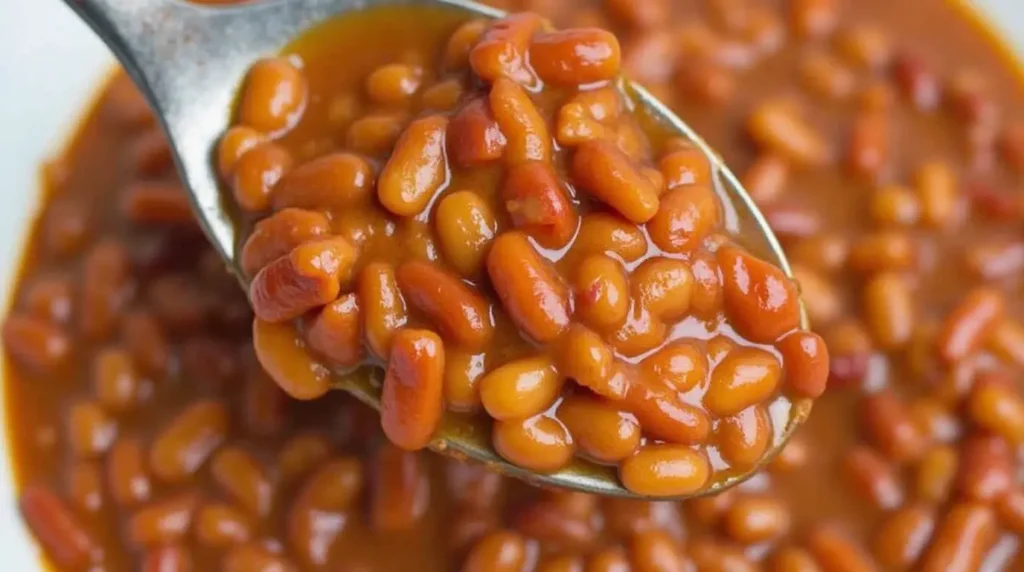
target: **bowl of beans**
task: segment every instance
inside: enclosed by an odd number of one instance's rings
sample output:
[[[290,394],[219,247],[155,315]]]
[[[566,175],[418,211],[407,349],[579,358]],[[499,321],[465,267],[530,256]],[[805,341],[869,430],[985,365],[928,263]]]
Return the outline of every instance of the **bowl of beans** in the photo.
[[[978,15],[939,1],[632,1],[494,2],[522,14],[494,23],[394,15],[318,29],[252,66],[230,128],[212,154],[237,221],[239,261],[249,296],[204,239],[177,179],[169,147],[141,96],[121,73],[102,81],[107,58],[58,6],[26,8],[53,39],[12,67],[22,89],[4,109],[4,170],[13,174],[4,269],[10,300],[3,329],[6,451],[0,520],[13,569],[98,570],[809,570],[1017,570],[1024,566],[1024,482],[1020,480],[1024,423],[1024,95],[1012,57]],[[426,449],[440,426],[453,423],[525,470],[548,473],[586,464],[612,471],[631,491],[661,497],[698,492],[757,464],[759,473],[736,488],[685,501],[640,501],[541,489]],[[620,70],[666,102],[717,150],[746,186],[787,253],[793,280],[746,243],[703,152],[646,124],[614,79]],[[333,376],[375,364],[381,414],[332,389]],[[815,409],[775,459],[762,458],[808,397]],[[1012,30],[1024,29],[1020,7],[993,0],[981,12]],[[530,44],[529,64],[520,66],[505,48],[517,37]],[[26,53],[27,38],[11,30],[0,54]],[[832,357],[823,373],[807,358],[820,345]],[[52,139],[67,132],[82,117],[64,148]],[[100,84],[91,105],[79,95]],[[800,295],[811,331],[801,328]]]

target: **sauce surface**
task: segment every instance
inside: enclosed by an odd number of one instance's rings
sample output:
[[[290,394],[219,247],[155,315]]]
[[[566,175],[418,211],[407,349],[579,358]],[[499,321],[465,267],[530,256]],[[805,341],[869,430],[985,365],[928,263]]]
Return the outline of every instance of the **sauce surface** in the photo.
[[[89,115],[71,148],[47,167],[47,201],[27,252],[20,285],[4,332],[9,436],[26,515],[59,570],[84,570],[101,545],[105,570],[154,570],[190,559],[194,570],[256,570],[258,561],[285,559],[299,569],[364,570],[491,570],[497,550],[522,557],[521,570],[604,570],[692,564],[699,570],[1019,570],[1024,506],[1020,475],[1021,372],[1024,367],[1022,197],[1024,96],[1014,71],[983,34],[949,4],[926,0],[846,2],[834,13],[834,2],[516,2],[502,7],[546,11],[559,26],[608,25],[622,40],[626,74],[650,86],[715,147],[761,201],[797,272],[814,326],[833,354],[832,379],[806,425],[769,470],[737,490],[688,503],[641,503],[544,492],[426,453],[404,453],[384,443],[376,415],[338,394],[308,404],[289,400],[263,375],[252,357],[248,306],[191,219],[153,119],[123,76],[113,81]],[[786,138],[751,137],[750,117],[778,98],[796,102],[803,123],[827,140],[832,154],[823,167],[795,165]],[[175,474],[152,450],[174,418],[205,427],[195,476]],[[348,483],[317,537],[290,514],[316,473],[327,482]],[[770,175],[782,172],[785,183],[774,190]],[[62,513],[80,526],[60,526]]]

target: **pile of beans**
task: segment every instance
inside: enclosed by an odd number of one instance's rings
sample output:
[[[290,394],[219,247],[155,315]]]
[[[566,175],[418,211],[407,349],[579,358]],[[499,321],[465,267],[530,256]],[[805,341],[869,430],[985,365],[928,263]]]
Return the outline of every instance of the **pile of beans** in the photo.
[[[241,250],[243,270],[250,276],[256,354],[272,378],[293,397],[309,400],[329,391],[332,376],[373,361],[386,363],[380,417],[387,438],[408,451],[428,446],[446,409],[490,418],[494,449],[514,464],[543,473],[565,468],[576,452],[597,463],[619,465],[621,482],[634,493],[663,496],[688,494],[756,465],[788,424],[790,401],[816,398],[824,389],[829,364],[821,337],[801,330],[797,288],[780,269],[747,253],[727,234],[711,165],[701,149],[652,127],[645,131],[620,87],[620,45],[611,33],[591,27],[555,31],[538,15],[526,12],[491,22],[473,19],[455,28],[429,11],[404,8],[388,12],[389,18],[417,17],[446,43],[439,62],[425,49],[411,52],[421,63],[387,62],[343,90],[311,89],[317,56],[304,53],[258,61],[250,70],[241,93],[237,121],[218,146],[219,168],[239,207],[256,221]],[[305,108],[310,98],[355,106],[341,148],[295,160],[291,149],[315,139],[301,125],[323,119]],[[380,141],[380,115],[390,113],[389,141]]]
[[[311,401],[293,400],[264,373],[253,354],[249,303],[194,224],[162,134],[136,91],[120,76],[104,89],[69,150],[45,166],[47,192],[3,330],[8,448],[25,522],[56,571],[255,571],[594,572],[663,570],[801,572],[904,570],[1024,570],[1024,484],[1021,480],[1024,352],[1024,193],[1024,90],[996,49],[954,4],[925,0],[507,0],[501,7],[542,11],[561,27],[602,27],[616,32],[624,72],[664,98],[719,151],[754,193],[786,248],[814,327],[830,349],[829,383],[809,419],[764,471],[733,490],[683,502],[643,502],[535,489],[477,466],[395,447],[381,434],[379,416],[335,391]],[[302,120],[278,140],[297,162],[346,146],[352,127],[366,134],[406,110],[377,108],[362,99],[365,79],[379,66],[406,60],[408,46],[424,45],[420,22],[391,27],[385,61],[367,62],[354,74],[326,74],[328,58],[302,58],[310,92],[349,85],[361,98],[326,102],[307,97]],[[354,34],[343,59],[348,67],[376,36]],[[392,232],[412,237],[419,224],[395,223]],[[360,150],[378,168],[385,154]],[[444,54],[443,40],[429,53]]]

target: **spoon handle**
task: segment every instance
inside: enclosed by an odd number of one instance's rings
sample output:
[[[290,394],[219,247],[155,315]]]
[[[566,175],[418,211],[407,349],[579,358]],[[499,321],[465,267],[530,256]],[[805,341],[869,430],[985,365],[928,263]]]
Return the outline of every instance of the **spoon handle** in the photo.
[[[111,50],[131,77],[156,106],[162,102],[160,88],[164,82],[163,71],[168,67],[161,56],[161,46],[167,46],[169,41],[175,41],[172,35],[182,32],[180,24],[184,4],[173,0],[64,0],[65,4],[90,26]]]

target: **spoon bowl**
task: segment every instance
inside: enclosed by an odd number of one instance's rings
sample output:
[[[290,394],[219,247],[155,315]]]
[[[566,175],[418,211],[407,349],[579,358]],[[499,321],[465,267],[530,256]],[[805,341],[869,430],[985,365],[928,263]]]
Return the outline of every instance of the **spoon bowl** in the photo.
[[[204,232],[235,275],[246,284],[236,256],[239,239],[233,217],[224,204],[211,152],[221,135],[230,126],[231,112],[237,91],[251,64],[261,57],[275,55],[300,34],[319,23],[345,13],[382,5],[429,4],[452,7],[475,17],[501,18],[504,12],[466,0],[266,0],[240,5],[215,7],[191,4],[178,0],[64,0],[106,42],[151,104],[169,139],[179,172]],[[476,460],[502,473],[541,486],[558,487],[610,496],[644,498],[623,488],[613,468],[576,458],[567,468],[542,475],[506,462],[492,449],[490,430],[467,416],[448,413],[430,445],[432,449],[451,456]],[[624,80],[621,87],[649,120],[692,141],[713,163],[715,187],[724,209],[726,227],[747,229],[744,238],[759,237],[758,243],[743,242],[751,251],[791,275],[789,265],[775,236],[742,185],[714,151],[690,127],[640,85]],[[810,412],[811,399],[793,400],[790,416],[775,447],[751,470],[721,479],[694,496],[713,494],[747,479],[769,461]],[[332,387],[349,393],[379,411],[383,372],[378,368],[366,367],[335,379]],[[805,314],[801,326],[807,327]]]

